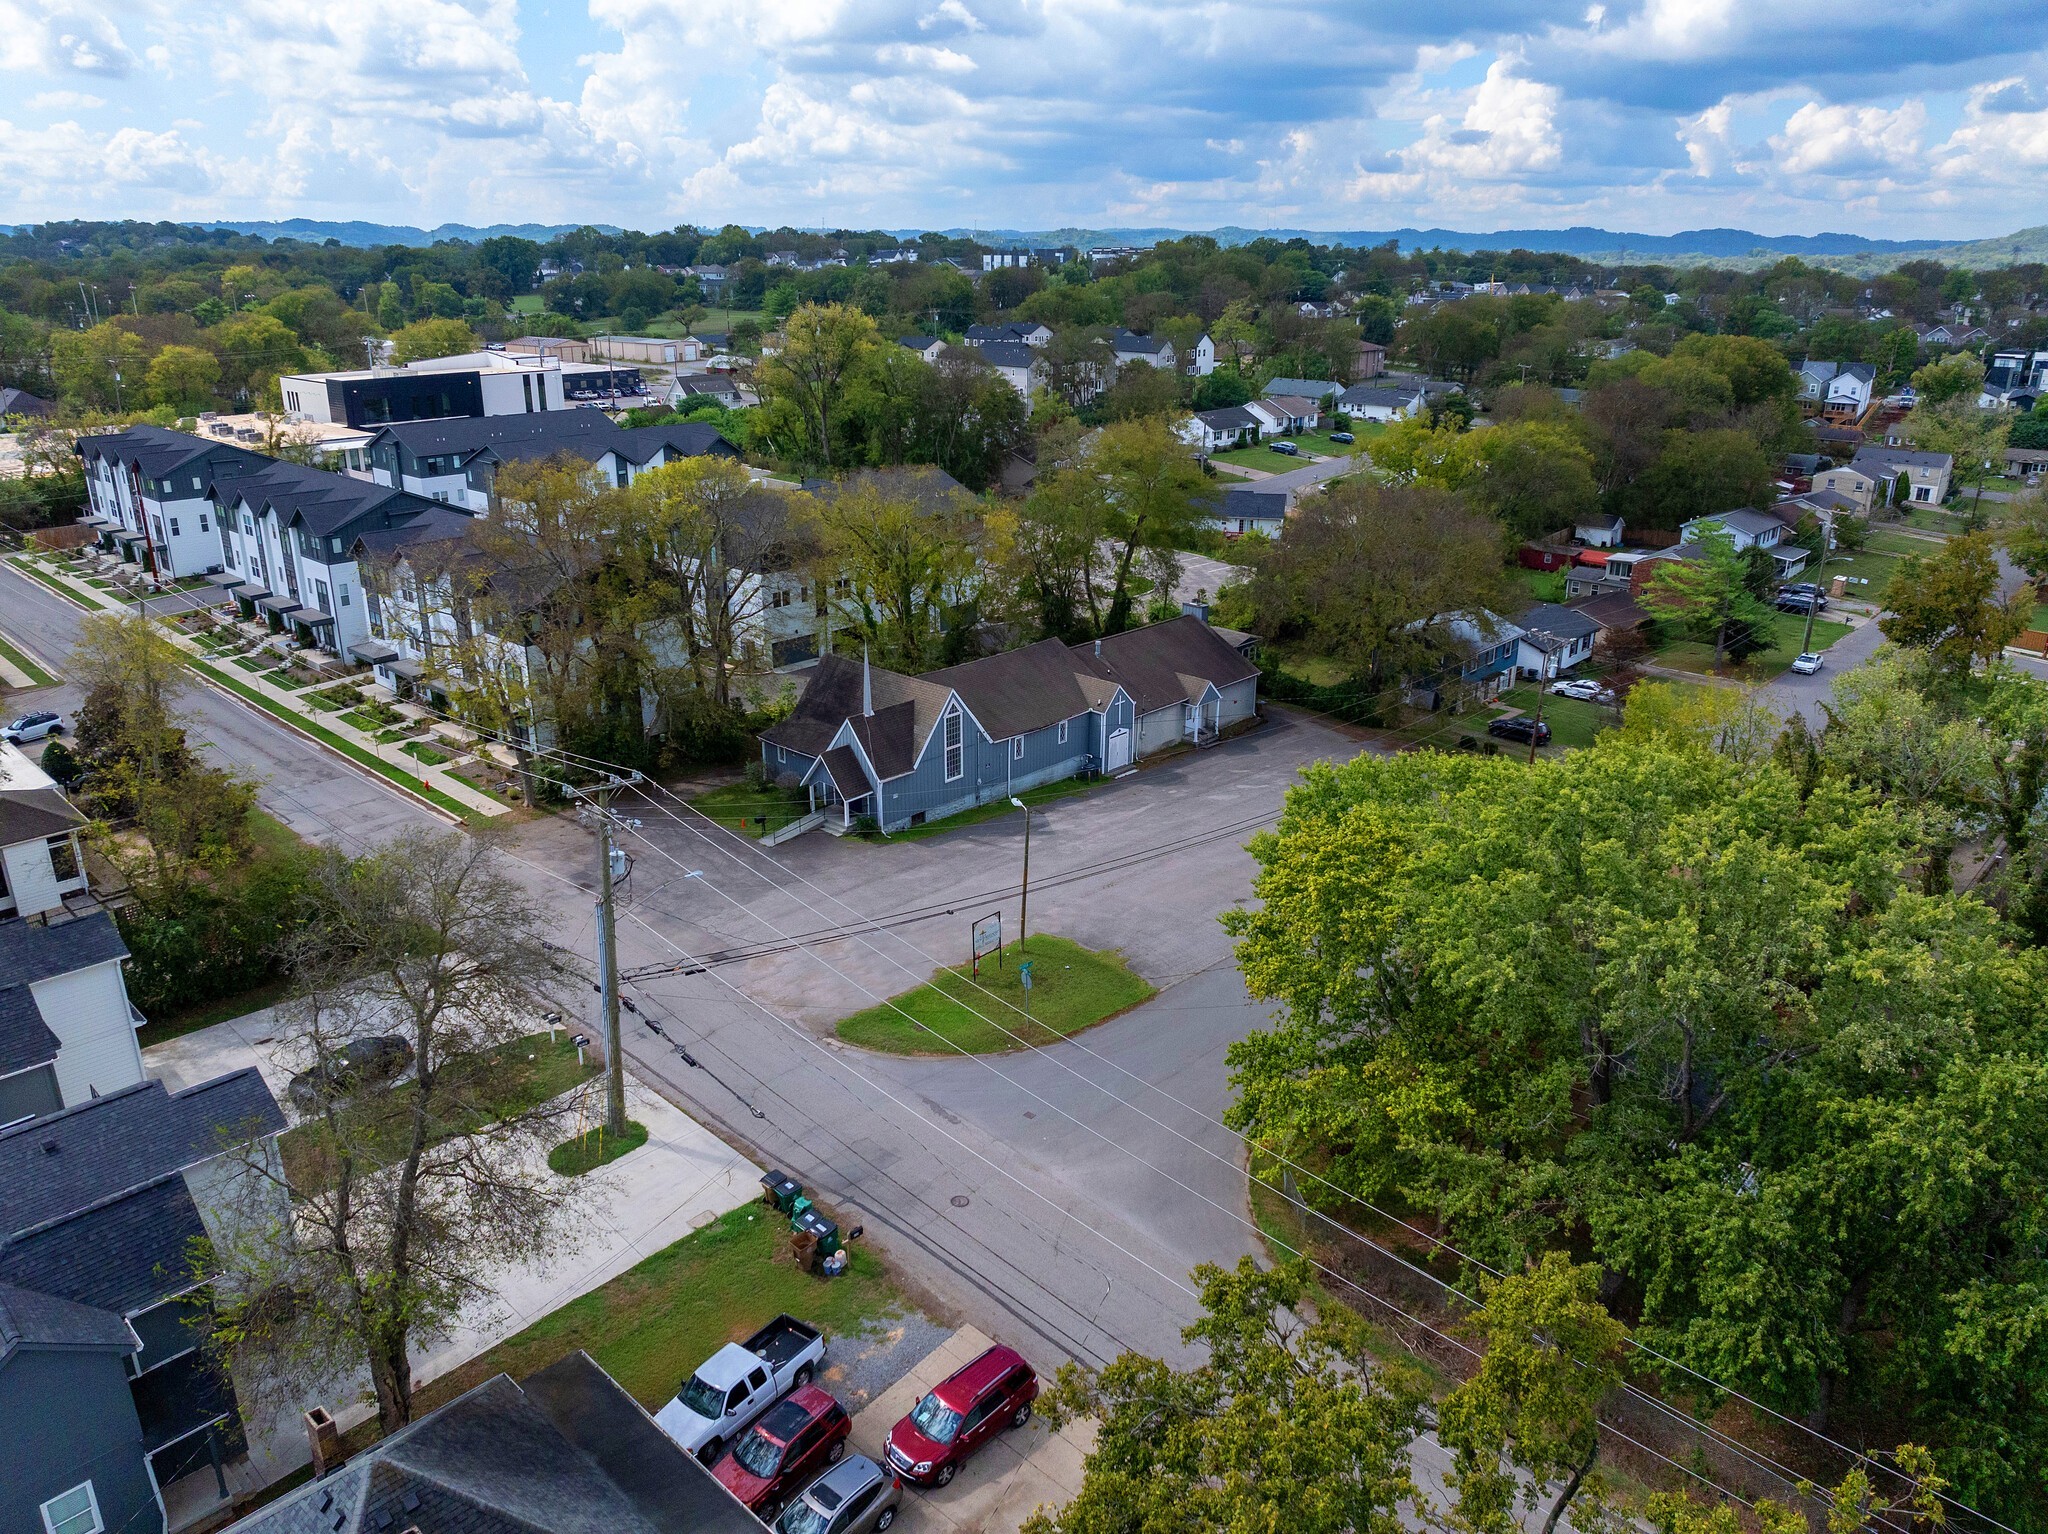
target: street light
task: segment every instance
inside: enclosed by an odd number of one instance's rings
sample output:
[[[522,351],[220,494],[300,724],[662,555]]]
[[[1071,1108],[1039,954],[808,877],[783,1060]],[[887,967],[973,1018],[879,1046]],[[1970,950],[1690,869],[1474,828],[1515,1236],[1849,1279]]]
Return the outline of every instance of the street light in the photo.
[[[1031,825],[1031,809],[1018,797],[1012,795],[1010,802],[1025,813],[1026,818],[1023,859],[1023,876],[1020,899],[1019,941],[1018,946],[1020,957],[1023,953],[1028,932],[1028,906],[1029,852]]]

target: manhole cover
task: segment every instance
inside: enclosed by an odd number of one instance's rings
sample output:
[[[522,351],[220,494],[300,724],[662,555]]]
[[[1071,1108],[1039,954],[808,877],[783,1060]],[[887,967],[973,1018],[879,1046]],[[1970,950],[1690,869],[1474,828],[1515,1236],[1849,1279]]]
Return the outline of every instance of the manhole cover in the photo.
[[[953,1195],[950,1201],[953,1207],[960,1208],[964,1208],[969,1207],[971,1201],[969,1197],[965,1195]]]

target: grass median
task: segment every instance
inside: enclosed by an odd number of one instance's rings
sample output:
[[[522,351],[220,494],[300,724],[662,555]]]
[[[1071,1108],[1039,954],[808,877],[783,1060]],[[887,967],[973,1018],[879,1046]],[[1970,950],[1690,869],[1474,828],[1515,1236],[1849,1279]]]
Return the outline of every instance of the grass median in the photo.
[[[0,636],[0,655],[28,678],[33,686],[40,688],[56,685],[58,679],[26,653]]]
[[[842,1020],[835,1031],[843,1041],[880,1052],[906,1054],[994,1053],[1057,1042],[1139,1005],[1156,994],[1155,988],[1128,968],[1115,951],[1095,952],[1056,935],[1035,934],[1019,949],[1014,945],[1004,951],[999,965],[994,955],[982,959],[978,980],[967,965],[937,971],[930,982]],[[1030,960],[1033,986],[1027,996],[1020,979],[1019,957]]]

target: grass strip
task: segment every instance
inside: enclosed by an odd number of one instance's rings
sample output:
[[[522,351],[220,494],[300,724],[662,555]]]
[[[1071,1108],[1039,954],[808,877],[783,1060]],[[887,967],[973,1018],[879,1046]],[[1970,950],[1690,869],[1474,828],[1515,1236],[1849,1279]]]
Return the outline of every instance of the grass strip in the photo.
[[[554,1148],[548,1155],[548,1166],[560,1176],[578,1176],[614,1161],[644,1146],[650,1133],[645,1125],[629,1119],[622,1134],[607,1136],[600,1125]]]
[[[1029,936],[1020,955],[1016,945],[981,961],[978,981],[966,965],[938,970],[931,982],[841,1020],[836,1029],[841,1040],[869,1049],[900,1054],[994,1053],[1054,1043],[1130,1009],[1157,994],[1154,987],[1130,970],[1115,951],[1097,952],[1048,933]],[[1019,957],[1031,960],[1033,987],[1028,996],[1021,985]]]
[[[21,650],[0,635],[0,655],[30,678],[33,685],[37,687],[55,686],[58,679]]]
[[[90,610],[97,608],[113,608],[118,610],[119,604],[110,604],[82,593],[24,558],[14,557],[10,562],[25,574],[77,605]]]
[[[420,781],[293,710],[272,702],[254,689],[200,660],[188,658],[188,663],[218,685],[362,765],[400,785],[409,792],[469,822],[483,823],[493,818]]]

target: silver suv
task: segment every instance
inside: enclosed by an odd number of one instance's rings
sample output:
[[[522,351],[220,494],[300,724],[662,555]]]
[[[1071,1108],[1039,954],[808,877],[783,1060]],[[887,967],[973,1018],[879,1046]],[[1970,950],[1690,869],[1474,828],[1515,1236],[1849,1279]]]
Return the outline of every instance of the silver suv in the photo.
[[[901,1481],[869,1457],[852,1453],[814,1482],[786,1508],[774,1527],[782,1534],[881,1534],[895,1523],[902,1498]]]

